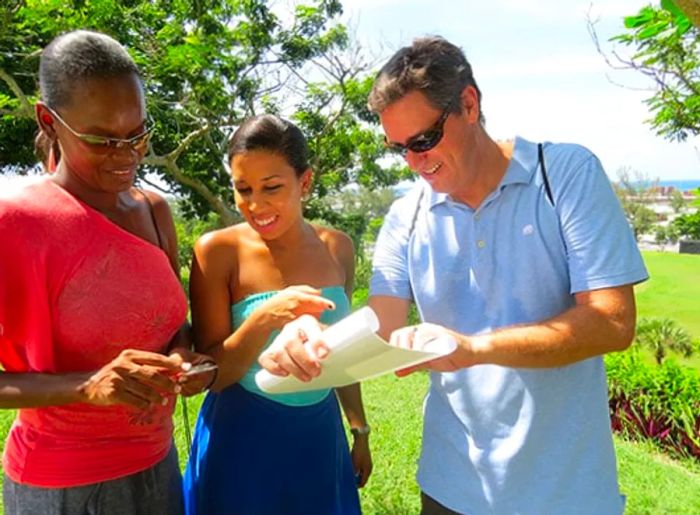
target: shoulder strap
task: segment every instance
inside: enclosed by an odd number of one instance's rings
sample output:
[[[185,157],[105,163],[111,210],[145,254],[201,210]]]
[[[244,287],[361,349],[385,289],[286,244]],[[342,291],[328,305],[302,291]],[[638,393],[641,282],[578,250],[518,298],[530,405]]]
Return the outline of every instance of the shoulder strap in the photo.
[[[408,238],[409,244],[414,231],[415,227],[420,210],[423,196],[426,189],[422,188],[418,196],[415,209],[412,218],[411,224],[409,229]],[[415,295],[412,286],[409,281],[411,292],[411,296],[415,305]]]
[[[148,196],[142,189],[136,188],[146,201],[148,205],[149,210],[154,227],[157,237],[158,247],[167,253],[167,249],[164,248],[161,236],[161,232],[155,214],[153,204]]]
[[[412,219],[409,231],[409,240],[413,233],[419,212],[420,211],[421,203],[425,191],[422,187],[417,200],[417,201],[415,210]]]
[[[543,147],[542,143],[538,143],[538,163],[541,173],[547,196],[553,207],[555,204],[548,177],[546,171],[544,156]]]

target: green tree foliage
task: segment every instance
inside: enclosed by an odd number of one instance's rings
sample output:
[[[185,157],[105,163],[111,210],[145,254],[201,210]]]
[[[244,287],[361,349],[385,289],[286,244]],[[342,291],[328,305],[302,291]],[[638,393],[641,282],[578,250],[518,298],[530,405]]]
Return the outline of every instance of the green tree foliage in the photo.
[[[660,244],[670,243],[675,244],[678,240],[680,235],[676,227],[672,223],[665,226],[661,225],[656,225],[654,233],[655,237],[655,241]]]
[[[637,324],[635,342],[653,352],[657,364],[661,364],[669,352],[674,352],[681,355],[686,358],[692,356],[695,350],[695,346],[690,335],[686,329],[681,326],[674,320],[666,318],[641,318]]]
[[[364,106],[370,82],[363,74],[367,66],[352,45],[345,28],[336,21],[343,9],[339,0],[311,0],[293,7],[293,13],[281,13],[279,5],[263,0],[133,0],[117,2],[110,0],[11,0],[0,5],[0,172],[27,170],[35,161],[32,142],[35,131],[32,107],[37,98],[38,52],[57,34],[80,27],[106,32],[124,44],[142,69],[155,130],[151,148],[141,172],[141,178],[153,177],[184,201],[181,212],[188,216],[214,211],[226,225],[237,219],[233,210],[230,181],[223,158],[229,133],[248,115],[274,111],[295,119],[309,137],[317,180],[314,194],[308,206],[310,215],[327,219],[331,223],[343,222],[341,215],[323,209],[318,199],[354,180],[371,185],[396,183],[400,178],[400,169],[382,169],[376,164],[384,149],[373,118]]]
[[[656,214],[649,206],[654,185],[649,180],[639,173],[623,167],[617,171],[618,180],[613,186],[616,194],[619,200],[636,239],[638,239],[640,235],[648,233],[653,229],[658,218]]]
[[[700,210],[696,210],[696,212],[691,214],[682,215],[675,219],[672,223],[680,235],[693,239],[700,240]]]
[[[355,220],[357,224],[353,231],[348,231],[354,242],[358,254],[364,253],[375,240],[384,217],[397,195],[392,188],[386,187],[371,188],[366,186],[347,188],[340,192],[326,197],[322,201],[324,205],[324,209],[342,213],[350,219]]]
[[[670,200],[671,206],[675,214],[676,213],[680,213],[684,208],[686,204],[686,201],[682,193],[678,190],[674,189],[670,195]]]
[[[653,115],[650,123],[658,134],[669,139],[682,141],[691,136],[700,135],[700,28],[693,25],[686,14],[676,6],[672,0],[662,0],[659,6],[646,6],[637,13],[624,19],[627,32],[611,39],[635,50],[631,58],[625,59],[616,56],[619,64],[626,68],[634,68],[652,79],[656,86],[654,94],[646,101]]]
[[[346,67],[334,59],[324,64],[325,73],[332,79],[324,84],[305,82],[305,98],[294,116],[295,121],[309,138],[311,154],[311,166],[316,172],[314,194],[306,203],[305,213],[309,218],[326,220],[332,225],[347,232],[359,247],[359,240],[371,218],[371,210],[345,209],[345,205],[334,201],[345,189],[348,184],[358,185],[361,191],[384,191],[399,181],[414,176],[403,162],[391,161],[381,166],[379,158],[386,153],[383,136],[372,128],[376,123],[376,117],[367,109],[367,98],[373,82],[371,77],[360,78],[347,73]],[[337,106],[332,114],[326,114],[326,106],[333,103]]]
[[[210,212],[207,216],[194,218],[184,216],[182,211],[187,209],[186,203],[182,200],[170,202],[171,209],[173,216],[178,244],[178,259],[180,267],[180,275],[184,288],[188,288],[191,263],[194,245],[200,236],[207,232],[220,228],[220,221],[214,212]]]

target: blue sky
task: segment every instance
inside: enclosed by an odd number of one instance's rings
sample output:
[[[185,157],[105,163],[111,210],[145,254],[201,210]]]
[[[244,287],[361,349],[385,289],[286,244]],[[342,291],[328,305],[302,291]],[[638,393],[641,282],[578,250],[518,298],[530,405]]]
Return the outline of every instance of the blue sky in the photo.
[[[496,139],[507,139],[517,134],[533,141],[563,141],[580,143],[588,147],[599,156],[609,176],[614,180],[620,167],[629,167],[651,179],[700,179],[700,138],[682,143],[670,142],[654,134],[644,120],[651,116],[642,100],[650,95],[650,84],[638,73],[611,70],[598,53],[587,30],[587,11],[595,19],[600,41],[607,50],[613,49],[607,38],[623,31],[622,16],[633,14],[649,2],[634,0],[480,0],[343,0],[345,21],[349,24],[361,46],[381,63],[396,50],[419,35],[440,34],[463,49],[472,65],[483,96],[482,108],[486,117],[488,132]]]

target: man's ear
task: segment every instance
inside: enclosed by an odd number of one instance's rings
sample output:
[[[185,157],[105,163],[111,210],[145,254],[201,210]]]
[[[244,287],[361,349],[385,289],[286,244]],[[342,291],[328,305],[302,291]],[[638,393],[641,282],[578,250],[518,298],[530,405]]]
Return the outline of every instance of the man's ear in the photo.
[[[480,109],[478,98],[478,94],[475,87],[471,85],[467,85],[462,91],[460,98],[463,112],[466,113],[467,119],[469,123],[479,123]]]

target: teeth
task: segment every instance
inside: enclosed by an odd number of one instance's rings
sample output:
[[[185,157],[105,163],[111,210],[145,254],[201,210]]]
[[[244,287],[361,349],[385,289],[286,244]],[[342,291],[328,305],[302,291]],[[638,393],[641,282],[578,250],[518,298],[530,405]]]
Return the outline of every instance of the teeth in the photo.
[[[260,226],[266,226],[270,224],[275,221],[276,217],[277,216],[270,216],[272,217],[264,218],[254,218],[255,223]]]
[[[442,163],[439,163],[428,169],[423,172],[426,175],[431,175],[435,173],[442,165]]]

